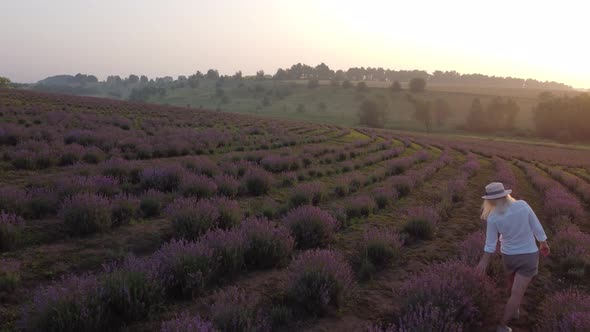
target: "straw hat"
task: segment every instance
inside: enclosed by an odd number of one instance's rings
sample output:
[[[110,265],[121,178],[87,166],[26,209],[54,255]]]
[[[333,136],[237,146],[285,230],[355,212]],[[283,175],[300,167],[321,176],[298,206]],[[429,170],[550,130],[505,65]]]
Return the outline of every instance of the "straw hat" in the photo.
[[[487,185],[486,185],[485,189],[486,195],[482,196],[483,199],[492,200],[490,199],[495,199],[507,196],[508,195],[513,191],[509,189],[507,190],[506,190],[503,184],[499,182],[493,182]]]

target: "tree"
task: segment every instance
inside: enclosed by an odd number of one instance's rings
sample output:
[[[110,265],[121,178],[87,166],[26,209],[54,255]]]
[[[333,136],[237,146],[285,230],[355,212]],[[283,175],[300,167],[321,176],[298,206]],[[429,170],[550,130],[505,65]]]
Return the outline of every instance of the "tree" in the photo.
[[[398,82],[400,81],[394,81],[391,86],[391,88],[390,88],[392,92],[398,92],[402,91],[402,88],[400,83]]]
[[[139,82],[139,77],[137,75],[131,74],[130,74],[128,78],[128,82],[132,84],[135,84]]]
[[[368,86],[367,86],[366,82],[362,81],[357,83],[357,91],[362,92],[364,92],[368,90]]]
[[[362,102],[359,108],[359,120],[360,124],[366,125],[372,127],[382,128],[386,121],[387,117],[387,113],[389,106],[386,99],[383,95],[379,95],[372,98],[366,99]]]
[[[419,99],[414,99],[413,102],[415,109],[414,116],[416,120],[422,123],[425,127],[428,133],[430,133],[432,126],[432,109],[430,101],[426,101]]]
[[[259,80],[260,81],[265,79],[265,72],[262,70],[260,70],[256,72],[256,80]]]
[[[352,83],[348,80],[344,80],[342,83],[342,87],[345,88],[350,88],[352,87]]]
[[[475,98],[472,103],[466,120],[467,129],[474,131],[481,131],[485,129],[487,125],[486,119],[486,115],[482,104],[479,98]]]
[[[319,80],[317,79],[310,79],[308,82],[307,87],[311,89],[313,89],[319,87]]]
[[[10,79],[6,77],[1,77],[0,75],[0,88],[7,88],[9,87],[11,83]]]
[[[209,69],[206,74],[206,78],[210,80],[217,80],[219,77],[219,72],[217,70],[213,69]],[[198,71],[197,74],[199,73]]]
[[[448,102],[445,100],[441,98],[437,98],[434,103],[434,116],[436,124],[438,127],[442,127],[446,122],[451,113],[451,108]]]
[[[334,78],[330,80],[330,85],[333,87],[339,87],[341,85],[339,80],[338,80]]]
[[[410,81],[409,85],[410,91],[414,93],[421,92],[425,91],[426,84],[426,80],[422,78],[412,78]]]
[[[147,76],[145,75],[141,75],[140,80],[141,83],[144,84],[148,83],[149,80]]]
[[[235,80],[241,80],[242,78],[242,72],[240,71],[238,71],[231,77]]]

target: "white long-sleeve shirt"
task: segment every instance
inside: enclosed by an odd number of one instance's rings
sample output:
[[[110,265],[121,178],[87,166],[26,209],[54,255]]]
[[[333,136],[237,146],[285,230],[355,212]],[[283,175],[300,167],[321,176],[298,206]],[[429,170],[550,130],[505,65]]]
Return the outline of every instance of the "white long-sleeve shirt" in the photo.
[[[484,251],[488,253],[495,253],[498,237],[500,233],[501,253],[509,255],[525,254],[537,252],[538,248],[536,243],[535,238],[539,241],[545,241],[547,237],[537,217],[529,205],[524,200],[517,200],[507,207],[504,213],[500,213],[492,212],[488,217],[487,223],[486,240]]]

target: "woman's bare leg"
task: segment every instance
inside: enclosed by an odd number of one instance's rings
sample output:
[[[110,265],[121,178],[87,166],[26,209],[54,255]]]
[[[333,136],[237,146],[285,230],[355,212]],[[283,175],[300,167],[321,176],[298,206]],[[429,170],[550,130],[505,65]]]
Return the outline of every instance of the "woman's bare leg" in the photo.
[[[507,277],[507,293],[509,297],[512,291],[513,283],[514,283],[515,273],[510,273],[506,275]]]
[[[532,279],[532,277],[526,277],[521,275],[517,273],[515,275],[510,297],[506,305],[503,316],[501,321],[501,325],[506,326],[509,321],[515,314],[519,307],[521,303],[528,286]]]

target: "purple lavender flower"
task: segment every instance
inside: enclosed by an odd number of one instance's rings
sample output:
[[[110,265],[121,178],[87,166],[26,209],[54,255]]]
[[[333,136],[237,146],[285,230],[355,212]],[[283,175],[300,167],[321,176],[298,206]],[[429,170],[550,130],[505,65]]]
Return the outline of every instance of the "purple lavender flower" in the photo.
[[[180,186],[185,170],[177,165],[172,165],[161,168],[152,168],[144,169],[141,176],[141,184],[144,189],[154,189],[165,192],[174,191]]]
[[[398,233],[392,230],[384,229],[370,228],[365,232],[364,239],[361,248],[361,253],[364,259],[367,259],[374,266],[380,269],[385,267],[394,259],[399,255],[403,242]]]
[[[200,241],[212,249],[216,258],[217,265],[215,271],[215,279],[219,281],[225,279],[234,277],[245,265],[245,256],[247,245],[247,240],[243,232],[237,229],[229,230],[214,229],[204,234]]]
[[[272,186],[274,182],[271,174],[261,169],[257,168],[251,168],[247,170],[242,179],[242,185],[245,190],[252,195],[257,196],[265,194],[269,191]]]
[[[107,303],[103,302],[102,290],[96,277],[92,275],[72,276],[65,277],[49,286],[38,288],[33,295],[32,305],[26,307],[24,316],[21,322],[25,330],[36,331],[93,331],[110,330],[107,325],[109,313]]]
[[[166,207],[165,212],[167,216],[171,219],[174,232],[176,236],[190,240],[196,239],[208,230],[216,226],[220,216],[217,206],[209,200],[204,200],[198,201],[191,198],[178,198]]]
[[[10,250],[19,244],[21,239],[22,233],[24,226],[24,220],[16,214],[0,211],[0,251]]]
[[[174,319],[167,321],[163,322],[161,327],[160,332],[214,332],[216,331],[213,327],[212,323],[202,319],[199,315],[190,315],[185,312]]]
[[[204,175],[197,175],[188,173],[182,176],[181,182],[180,189],[186,197],[190,197],[203,198],[210,197],[216,194],[218,188],[215,182],[210,178]]]
[[[214,177],[214,180],[217,186],[219,193],[222,195],[232,198],[236,197],[238,193],[240,184],[238,180],[234,177],[230,175],[224,174],[219,174]]]
[[[158,270],[159,279],[166,288],[166,293],[172,297],[179,297],[190,298],[201,293],[210,282],[216,267],[215,254],[213,249],[203,242],[190,242],[183,240],[173,240],[163,246],[152,256],[158,263],[159,272]]]
[[[276,225],[272,222],[264,218],[247,218],[240,226],[240,230],[244,235],[247,240],[247,246],[245,256],[247,266],[255,268],[264,268],[279,267],[285,265],[288,261],[293,253],[295,241],[287,228],[281,225]]]
[[[24,190],[20,188],[12,186],[7,187],[0,187],[0,210],[13,213],[24,214],[26,208],[26,204],[30,199],[30,195]]]
[[[287,292],[301,309],[320,316],[326,314],[330,308],[338,308],[342,306],[350,293],[354,285],[352,272],[349,266],[340,255],[335,252],[328,250],[311,250],[303,253],[289,265],[289,276]]]
[[[104,266],[104,274],[101,279],[101,283],[104,288],[104,300],[108,303],[109,309],[117,315],[123,322],[128,323],[144,319],[164,302],[164,286],[159,276],[159,263],[156,259],[150,258],[137,258],[133,256],[129,256],[121,264],[112,264]]]
[[[473,267],[459,262],[450,261],[444,263],[430,265],[421,272],[409,278],[396,292],[401,300],[401,317],[411,318],[415,314],[421,315],[416,311],[421,307],[431,306],[435,308],[445,308],[453,313],[454,323],[461,323],[466,330],[473,329],[484,320],[494,316],[498,307],[498,290],[487,277],[478,275]]]
[[[349,219],[356,218],[364,216],[368,216],[373,213],[376,208],[376,204],[373,198],[367,194],[362,194],[357,196],[352,197],[346,200],[345,204],[345,208],[346,214]]]
[[[110,228],[112,224],[111,215],[111,201],[102,195],[87,193],[80,193],[66,198],[61,206],[59,214],[64,224],[71,234],[84,235],[104,231]]]
[[[323,247],[329,244],[333,239],[334,234],[339,225],[332,215],[325,211],[313,206],[302,206],[292,210],[284,217],[283,222],[291,231],[295,238],[298,247],[304,249]]]
[[[317,205],[321,202],[324,197],[324,186],[319,182],[312,182],[310,183],[306,183],[300,184],[294,188],[292,193],[289,199],[290,207],[297,207],[303,205]]]
[[[579,290],[572,289],[547,295],[541,306],[542,315],[539,316],[538,329],[541,331],[567,332],[574,331],[586,331],[590,330],[590,295]]]
[[[268,324],[265,320],[260,309],[260,300],[258,296],[254,294],[249,294],[238,288],[233,286],[216,293],[214,302],[211,309],[212,313],[212,317],[215,327],[222,331],[270,331]]]

